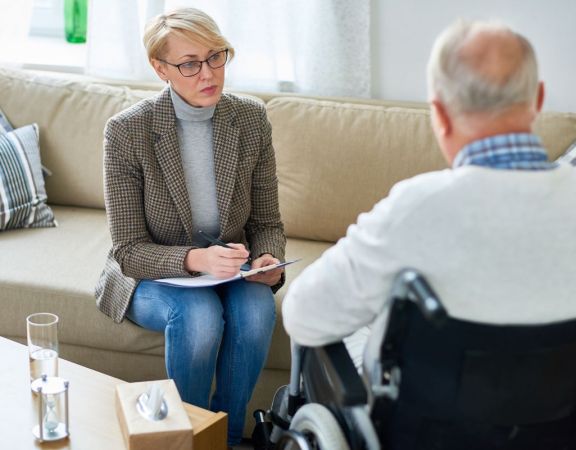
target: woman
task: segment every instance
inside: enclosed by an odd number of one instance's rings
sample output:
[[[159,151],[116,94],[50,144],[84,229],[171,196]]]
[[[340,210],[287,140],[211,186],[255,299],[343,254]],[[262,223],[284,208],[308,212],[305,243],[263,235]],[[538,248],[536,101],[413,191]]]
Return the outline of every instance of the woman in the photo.
[[[229,412],[229,445],[241,440],[246,406],[267,356],[275,319],[273,292],[283,284],[282,270],[278,269],[243,280],[206,288],[175,288],[155,282],[157,278],[187,276],[209,273],[221,278],[235,275],[248,260],[253,269],[278,262],[284,258],[285,239],[278,206],[274,152],[271,142],[271,129],[262,104],[223,93],[226,60],[233,57],[234,51],[211,18],[199,10],[188,8],[157,17],[147,24],[144,40],[150,62],[159,77],[169,84],[162,92],[129,108],[110,119],[105,129],[105,197],[113,245],[96,290],[98,307],[118,323],[126,317],[140,326],[166,334],[165,358],[168,376],[174,380],[184,401],[206,408]],[[225,241],[229,246],[210,246],[204,234]],[[211,401],[209,397],[214,373],[216,377],[216,389]]]

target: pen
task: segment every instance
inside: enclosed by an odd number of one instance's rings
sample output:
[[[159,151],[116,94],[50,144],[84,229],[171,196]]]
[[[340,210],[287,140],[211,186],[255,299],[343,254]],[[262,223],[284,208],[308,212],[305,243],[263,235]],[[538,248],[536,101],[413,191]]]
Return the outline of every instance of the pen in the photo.
[[[198,230],[198,233],[203,236],[206,240],[213,244],[221,246],[227,248],[232,248],[224,242],[219,239],[214,237],[207,233],[201,230]]]
[[[198,230],[198,233],[206,239],[206,240],[215,245],[218,245],[227,248],[231,249],[233,247],[231,247],[227,244],[219,239],[214,237],[207,233],[201,230]],[[251,257],[247,257],[247,262],[251,261]],[[247,270],[245,267],[243,270]]]

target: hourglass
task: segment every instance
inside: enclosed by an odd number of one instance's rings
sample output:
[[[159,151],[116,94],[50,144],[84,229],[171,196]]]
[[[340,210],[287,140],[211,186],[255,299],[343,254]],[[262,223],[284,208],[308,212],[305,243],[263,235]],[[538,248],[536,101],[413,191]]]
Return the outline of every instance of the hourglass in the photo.
[[[52,441],[66,438],[69,434],[68,390],[69,385],[68,381],[58,377],[49,377],[44,375],[33,382],[33,389],[38,395],[38,424],[33,429],[33,433],[39,441]]]

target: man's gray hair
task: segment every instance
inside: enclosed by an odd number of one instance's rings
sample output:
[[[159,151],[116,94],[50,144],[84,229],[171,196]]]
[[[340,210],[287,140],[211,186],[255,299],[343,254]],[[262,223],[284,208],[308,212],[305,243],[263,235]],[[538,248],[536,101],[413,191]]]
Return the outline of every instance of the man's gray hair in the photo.
[[[497,112],[513,105],[529,103],[535,100],[538,89],[538,68],[534,49],[528,40],[505,25],[495,22],[472,22],[460,20],[443,32],[436,40],[428,64],[428,85],[429,95],[438,98],[453,113]],[[501,83],[484,76],[464,61],[460,51],[469,39],[478,33],[486,31],[510,33],[517,38],[523,53],[521,61],[505,82]]]

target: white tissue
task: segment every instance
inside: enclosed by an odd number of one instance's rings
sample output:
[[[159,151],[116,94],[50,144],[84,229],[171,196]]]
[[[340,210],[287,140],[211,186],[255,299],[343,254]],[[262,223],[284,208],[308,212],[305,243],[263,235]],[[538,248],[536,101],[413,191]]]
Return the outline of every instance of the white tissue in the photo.
[[[141,394],[138,398],[136,405],[137,409],[140,413],[142,415],[149,420],[155,421],[164,419],[168,412],[167,404],[164,399],[164,393],[159,384],[151,384],[147,392]]]
[[[160,409],[161,409],[164,396],[164,392],[163,391],[158,384],[152,384],[147,393],[148,397],[146,404],[146,408],[149,414],[153,417],[160,417]]]

